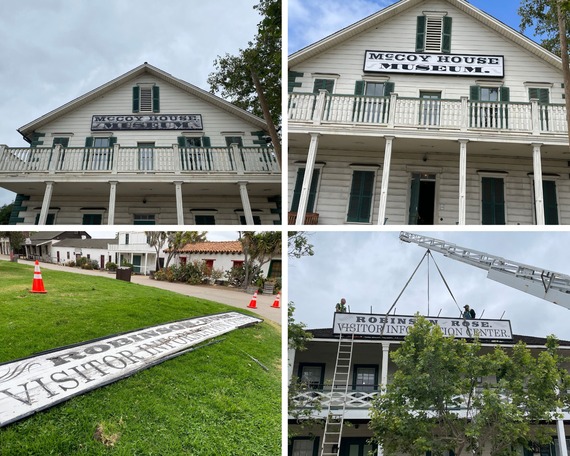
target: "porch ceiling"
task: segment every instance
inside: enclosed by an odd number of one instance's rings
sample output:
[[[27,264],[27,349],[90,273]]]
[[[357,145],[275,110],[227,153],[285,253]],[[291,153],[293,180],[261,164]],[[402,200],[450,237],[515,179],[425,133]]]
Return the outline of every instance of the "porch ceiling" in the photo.
[[[382,136],[363,136],[323,134],[319,138],[318,150],[323,150],[377,152],[383,155],[386,141]],[[531,143],[540,141],[529,137],[528,143],[514,142],[478,138],[469,140],[467,144],[467,155],[510,156],[522,156],[532,157],[533,149]],[[425,138],[400,137],[396,136],[392,145],[392,152],[421,153],[438,153],[459,154],[460,147],[457,139]],[[542,158],[552,158],[570,160],[570,148],[566,145],[542,145],[541,150]],[[299,149],[308,151],[310,139],[309,134],[290,134],[288,140],[290,149]]]

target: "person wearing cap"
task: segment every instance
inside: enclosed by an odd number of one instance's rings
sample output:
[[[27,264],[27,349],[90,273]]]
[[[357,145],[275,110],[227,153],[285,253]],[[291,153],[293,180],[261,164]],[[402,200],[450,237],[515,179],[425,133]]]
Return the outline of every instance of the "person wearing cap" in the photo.
[[[475,313],[476,312],[472,309],[470,309],[469,305],[465,305],[464,307],[463,318],[466,319],[474,319]]]

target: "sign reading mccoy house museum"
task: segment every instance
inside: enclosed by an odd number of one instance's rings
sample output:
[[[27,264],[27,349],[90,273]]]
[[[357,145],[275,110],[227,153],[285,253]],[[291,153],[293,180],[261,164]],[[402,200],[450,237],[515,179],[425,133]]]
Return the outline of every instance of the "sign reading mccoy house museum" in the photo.
[[[96,115],[92,116],[91,130],[96,131],[119,130],[203,130],[202,118],[200,114],[162,114],[142,115],[134,114],[132,115]]]
[[[415,53],[386,51],[365,51],[364,72],[399,73],[442,75],[477,76],[504,77],[504,60],[503,56],[472,55]]]
[[[41,354],[0,365],[0,427],[4,426],[78,395],[127,377],[141,370],[192,350],[196,344],[236,329],[258,323],[263,320],[236,312],[228,312],[179,321],[130,332],[45,352]]]
[[[414,324],[416,319],[410,316],[363,314],[352,313],[334,313],[333,334],[352,334],[366,336],[406,336]],[[471,338],[477,336],[481,339],[512,339],[510,321],[504,320],[482,320],[478,319],[468,320],[457,318],[427,317],[428,321],[441,327],[444,335],[462,338]]]

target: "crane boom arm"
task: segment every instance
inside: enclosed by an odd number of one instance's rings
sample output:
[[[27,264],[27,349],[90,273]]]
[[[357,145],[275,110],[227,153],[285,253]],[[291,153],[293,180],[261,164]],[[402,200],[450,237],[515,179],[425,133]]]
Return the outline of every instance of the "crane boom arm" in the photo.
[[[400,232],[400,240],[410,243],[414,243],[424,248],[441,253],[450,258],[487,271],[487,277],[503,284],[564,307],[570,309],[570,276],[556,272],[516,262],[482,252],[455,245],[455,244],[425,236],[406,232]]]

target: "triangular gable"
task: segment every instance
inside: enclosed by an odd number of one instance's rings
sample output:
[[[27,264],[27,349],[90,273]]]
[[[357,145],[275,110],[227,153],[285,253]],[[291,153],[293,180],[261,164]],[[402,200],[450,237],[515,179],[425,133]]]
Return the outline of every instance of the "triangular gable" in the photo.
[[[266,130],[267,126],[263,120],[232,104],[196,86],[175,77],[145,62],[145,63],[122,75],[42,116],[19,128],[18,131],[23,137],[29,139],[29,135],[36,130],[58,118],[73,111],[81,106],[86,104],[122,85],[133,78],[139,77],[144,74],[148,74],[162,80],[195,96],[200,99],[216,106],[257,126],[262,129]]]
[[[355,36],[375,27],[414,6],[421,4],[424,0],[401,0],[385,8],[327,37],[292,54],[289,59],[289,67],[294,67],[302,62],[350,39]],[[562,66],[561,59],[522,34],[486,13],[478,9],[464,0],[444,0],[505,37],[534,54],[548,63],[561,70]]]

